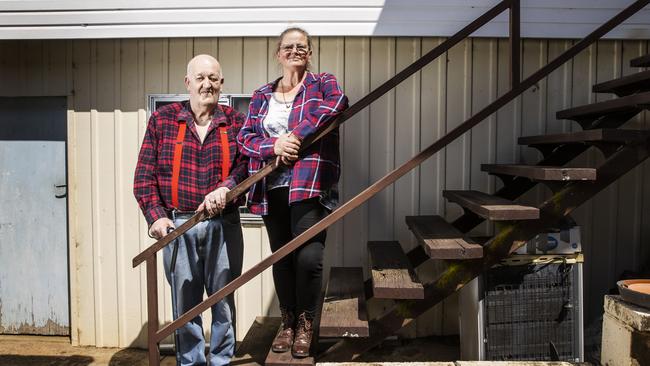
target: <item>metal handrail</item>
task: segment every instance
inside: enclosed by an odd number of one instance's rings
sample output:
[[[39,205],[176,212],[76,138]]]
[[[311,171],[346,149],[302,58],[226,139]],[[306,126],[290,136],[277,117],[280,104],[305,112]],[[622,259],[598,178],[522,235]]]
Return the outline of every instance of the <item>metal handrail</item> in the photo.
[[[417,166],[526,90],[583,50],[648,4],[650,0],[638,0],[629,6],[549,63],[523,81],[519,81],[520,60],[519,55],[519,23],[511,24],[514,20],[519,20],[519,0],[504,0],[454,35],[376,89],[340,115],[335,121],[318,133],[302,142],[304,147],[316,141],[348,119],[402,81],[420,69],[505,10],[510,8],[510,40],[511,50],[517,50],[516,55],[511,52],[511,89],[411,159],[376,182],[291,241],[177,319],[157,331],[158,315],[156,277],[156,252],[180,235],[173,232],[157,242],[135,257],[133,261],[134,267],[143,262],[147,261],[147,289],[149,324],[149,365],[159,365],[158,343],[177,329],[230,294],[269,267],[299,247],[312,237],[337,221]],[[276,162],[268,165],[233,189],[227,199],[231,200],[244,192],[253,184],[277,168]],[[191,220],[197,220],[186,227],[182,225],[174,231],[185,230],[205,218],[203,213],[198,213]]]

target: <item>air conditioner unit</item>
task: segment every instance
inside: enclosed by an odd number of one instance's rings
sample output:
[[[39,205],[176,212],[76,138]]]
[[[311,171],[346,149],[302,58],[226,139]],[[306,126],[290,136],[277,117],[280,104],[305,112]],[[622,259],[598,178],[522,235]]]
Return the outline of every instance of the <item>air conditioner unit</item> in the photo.
[[[562,361],[582,362],[584,358],[583,309],[582,286],[582,254],[567,255],[515,255],[477,278],[460,291],[459,306],[461,345],[461,360],[511,360],[548,361],[556,357]]]

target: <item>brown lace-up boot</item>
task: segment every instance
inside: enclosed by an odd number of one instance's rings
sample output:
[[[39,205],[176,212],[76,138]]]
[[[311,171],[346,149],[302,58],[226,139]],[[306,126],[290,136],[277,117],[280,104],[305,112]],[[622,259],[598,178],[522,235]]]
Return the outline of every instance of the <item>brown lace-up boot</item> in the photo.
[[[288,352],[292,345],[294,340],[294,336],[295,316],[293,311],[288,309],[284,307],[280,307],[282,319],[282,326],[272,343],[272,350],[275,352]]]
[[[309,353],[312,339],[313,331],[313,315],[307,313],[307,312],[303,312],[299,315],[296,327],[296,332],[292,349],[292,355],[297,358],[301,358],[309,356]]]

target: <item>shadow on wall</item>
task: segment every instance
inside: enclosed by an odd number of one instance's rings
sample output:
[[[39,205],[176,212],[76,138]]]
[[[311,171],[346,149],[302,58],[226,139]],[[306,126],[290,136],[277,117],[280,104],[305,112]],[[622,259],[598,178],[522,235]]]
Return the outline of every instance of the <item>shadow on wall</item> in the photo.
[[[42,366],[60,365],[71,366],[85,366],[91,364],[94,360],[94,358],[87,356],[76,355],[64,356],[35,356],[13,355],[0,355],[0,365],[19,365]]]

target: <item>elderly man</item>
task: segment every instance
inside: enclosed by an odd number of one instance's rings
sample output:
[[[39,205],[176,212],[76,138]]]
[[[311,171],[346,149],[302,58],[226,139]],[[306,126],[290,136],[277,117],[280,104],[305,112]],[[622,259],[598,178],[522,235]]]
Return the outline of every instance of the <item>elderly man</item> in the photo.
[[[149,225],[149,235],[157,239],[163,237],[170,230],[182,224],[197,211],[205,209],[212,218],[200,223],[179,238],[177,259],[174,276],[170,276],[171,246],[164,248],[164,263],[168,282],[175,278],[176,315],[186,312],[202,301],[204,288],[209,296],[241,273],[243,250],[238,208],[240,202],[226,204],[226,193],[247,176],[247,159],[238,152],[236,137],[245,120],[245,116],[229,107],[217,104],[224,80],[218,60],[208,55],[198,55],[188,62],[185,83],[190,100],[164,106],[155,111],[149,120],[135,171],[134,194]],[[233,298],[228,297],[212,307],[211,337],[208,365],[229,365],[235,346]],[[200,315],[181,328],[178,333],[179,363],[183,365],[206,365],[202,321]]]

